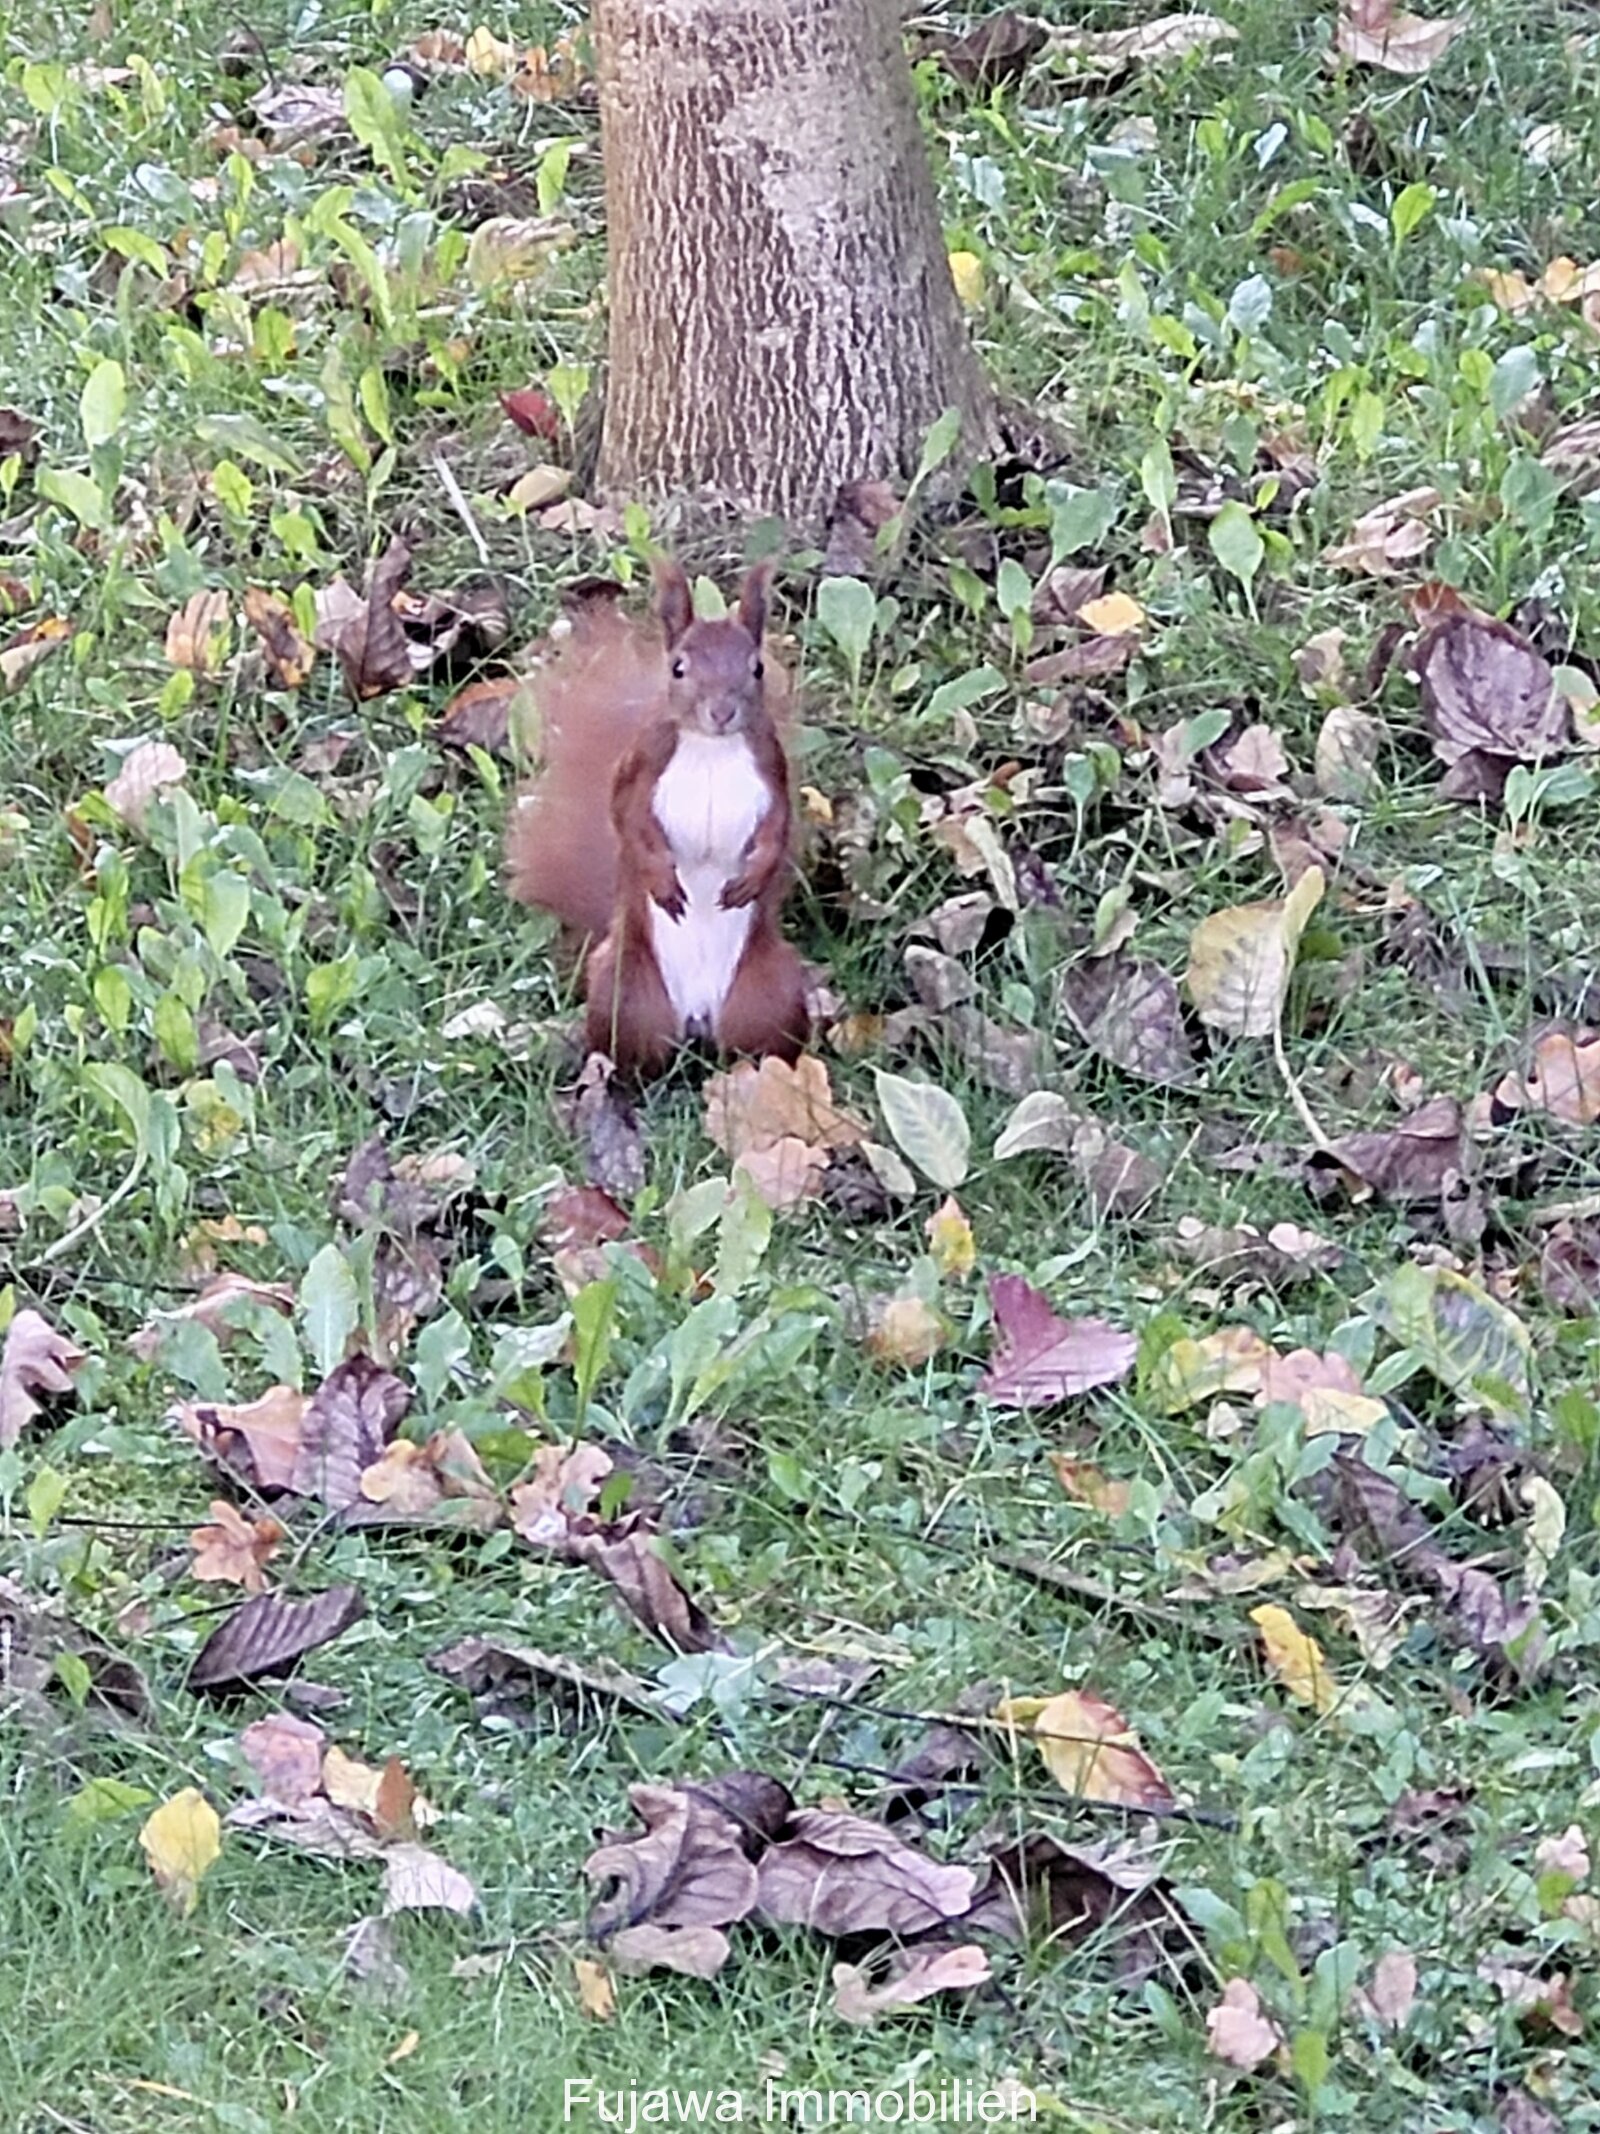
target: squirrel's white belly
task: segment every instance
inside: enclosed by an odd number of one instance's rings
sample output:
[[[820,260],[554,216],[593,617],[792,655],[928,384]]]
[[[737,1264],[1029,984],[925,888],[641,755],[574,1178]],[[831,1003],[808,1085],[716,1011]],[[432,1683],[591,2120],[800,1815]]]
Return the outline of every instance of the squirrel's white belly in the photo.
[[[652,809],[672,851],[687,904],[682,916],[675,919],[653,903],[650,914],[654,952],[667,994],[686,1031],[711,1034],[743,952],[754,917],[751,906],[726,911],[719,902],[725,883],[740,872],[744,853],[771,799],[746,739],[741,735],[714,736],[683,733],[655,790]]]

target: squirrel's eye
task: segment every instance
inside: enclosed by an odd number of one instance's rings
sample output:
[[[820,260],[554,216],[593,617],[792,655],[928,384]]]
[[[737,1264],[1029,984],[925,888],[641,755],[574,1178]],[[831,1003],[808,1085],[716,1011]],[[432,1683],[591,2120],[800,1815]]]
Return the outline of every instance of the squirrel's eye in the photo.
[[[671,662],[671,672],[673,677],[680,680],[685,678],[687,674],[687,662],[684,657],[678,656]]]
[[[753,678],[759,681],[765,676],[764,660],[758,655],[753,659],[751,671]]]

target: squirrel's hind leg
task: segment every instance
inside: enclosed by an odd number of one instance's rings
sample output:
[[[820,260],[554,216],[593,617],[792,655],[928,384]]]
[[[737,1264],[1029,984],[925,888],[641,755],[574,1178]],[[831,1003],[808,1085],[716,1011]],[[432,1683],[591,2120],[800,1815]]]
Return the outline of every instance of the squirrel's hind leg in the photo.
[[[622,1075],[652,1076],[666,1069],[683,1036],[652,954],[627,952],[625,928],[620,934],[612,932],[591,952],[587,966],[586,1042],[589,1050],[608,1054]]]
[[[804,969],[798,954],[781,937],[758,930],[751,936],[717,1018],[716,1037],[722,1051],[760,1056],[773,1055],[792,1063],[803,1049],[810,1035]]]

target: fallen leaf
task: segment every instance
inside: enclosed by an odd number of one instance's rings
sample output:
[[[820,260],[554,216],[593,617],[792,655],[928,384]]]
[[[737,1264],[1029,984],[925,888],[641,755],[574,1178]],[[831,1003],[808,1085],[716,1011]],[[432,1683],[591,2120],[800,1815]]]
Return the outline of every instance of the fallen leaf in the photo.
[[[1076,610],[1076,620],[1096,636],[1112,638],[1141,632],[1149,619],[1139,602],[1126,593],[1114,592],[1089,599]]]
[[[360,1353],[340,1364],[328,1375],[304,1412],[291,1484],[296,1494],[311,1497],[333,1510],[345,1510],[362,1499],[362,1473],[380,1459],[409,1407],[411,1395],[404,1382]]]
[[[637,1527],[618,1533],[576,1534],[567,1547],[570,1560],[593,1568],[612,1583],[621,1599],[642,1626],[676,1653],[727,1651],[727,1641],[684,1588],[647,1531]]]
[[[113,811],[133,829],[142,831],[150,806],[166,788],[183,783],[188,771],[186,760],[175,747],[165,741],[147,740],[137,743],[125,757],[119,770],[104,788],[104,798]]]
[[[33,1309],[24,1307],[13,1314],[0,1350],[0,1451],[12,1447],[29,1421],[42,1410],[41,1397],[70,1393],[74,1376],[87,1360],[86,1353]]]
[[[481,295],[538,279],[547,272],[557,253],[574,242],[573,225],[557,217],[524,217],[496,214],[477,224],[469,239],[465,271],[472,288]]]
[[[747,1916],[755,1904],[759,1880],[751,1854],[786,1823],[792,1804],[786,1789],[757,1773],[732,1773],[713,1786],[633,1785],[628,1799],[645,1828],[640,1835],[611,1837],[585,1860],[583,1873],[599,1890],[588,1921],[591,1936],[604,1946],[623,1930],[649,1925],[658,1929],[722,1928]]]
[[[260,1283],[230,1271],[210,1277],[198,1297],[183,1305],[154,1312],[128,1339],[128,1350],[142,1362],[156,1363],[170,1329],[185,1323],[197,1323],[224,1345],[238,1331],[251,1329],[254,1315],[239,1306],[261,1305],[286,1317],[294,1310],[294,1291],[286,1285]]]
[[[403,1843],[385,1848],[386,1863],[383,1886],[383,1911],[387,1916],[403,1910],[439,1909],[463,1915],[475,1908],[479,1897],[473,1882],[427,1847],[414,1843]]]
[[[959,1917],[971,1906],[977,1879],[968,1867],[937,1862],[900,1839],[885,1826],[849,1813],[797,1809],[783,1841],[769,1845],[758,1863],[757,1910],[771,1924],[804,1926],[833,1938],[861,1932],[885,1933],[908,1939]]]
[[[1383,1328],[1445,1387],[1480,1404],[1493,1415],[1526,1421],[1531,1408],[1533,1343],[1529,1331],[1515,1313],[1477,1284],[1450,1268],[1406,1263],[1394,1269],[1378,1292],[1376,1315]]]
[[[1510,1111],[1526,1110],[1544,1115],[1570,1127],[1584,1128],[1600,1122],[1600,1035],[1583,1031],[1578,1037],[1554,1030],[1540,1037],[1533,1047],[1531,1062],[1526,1074],[1510,1073],[1502,1079],[1493,1092],[1495,1105]]]
[[[1496,2122],[1502,2134],[1563,2134],[1562,2124],[1551,2110],[1539,2102],[1524,2088],[1514,2087],[1501,2092],[1496,2101]]]
[[[1543,1976],[1491,1957],[1478,1964],[1478,1976],[1496,1987],[1525,2030],[1536,2035],[1554,2034],[1574,2039],[1583,2036],[1585,2025],[1581,2014],[1572,2001],[1570,1974],[1560,1971]]]
[[[513,1524],[519,1537],[534,1546],[563,1547],[570,1541],[576,1523],[590,1513],[614,1464],[609,1454],[597,1446],[581,1443],[572,1447],[548,1443],[537,1448],[530,1477],[513,1488],[511,1495]]]
[[[955,250],[948,253],[948,266],[958,299],[965,309],[976,310],[981,308],[984,300],[984,275],[982,262],[978,255],[966,250]]]
[[[1297,1407],[1304,1417],[1307,1436],[1329,1434],[1362,1435],[1387,1417],[1386,1404],[1366,1394],[1354,1367],[1336,1351],[1321,1353],[1304,1347],[1282,1355],[1272,1351],[1262,1362],[1260,1381],[1255,1397],[1258,1407],[1279,1403]]]
[[[611,1938],[606,1947],[617,1969],[630,1975],[660,1968],[696,1978],[710,1978],[720,1970],[731,1952],[731,1943],[721,1928],[710,1925],[674,1927],[651,1923],[621,1928]]]
[[[199,590],[168,621],[165,638],[165,655],[170,664],[204,679],[220,669],[230,617],[229,597],[225,589]]]
[[[1145,1810],[1170,1808],[1176,1799],[1154,1763],[1145,1755],[1121,1714],[1091,1692],[1068,1691],[1050,1699],[1008,1698],[998,1706],[994,1716],[1005,1725],[1026,1725],[1037,1743],[1047,1768],[1064,1791],[1082,1799]]]
[[[1380,1956],[1363,1996],[1366,2007],[1376,2021],[1386,2029],[1397,2030],[1405,2028],[1415,2003],[1418,1980],[1416,1961],[1408,1950],[1391,1950]]]
[[[1060,1003],[1090,1045],[1116,1066],[1146,1081],[1186,1087],[1197,1078],[1194,1058],[1184,1026],[1178,988],[1169,974],[1159,964],[1118,955],[1089,959],[1065,968],[1059,982]]]
[[[195,1529],[190,1537],[195,1553],[190,1575],[198,1581],[240,1584],[248,1594],[261,1594],[265,1589],[264,1567],[280,1547],[285,1532],[279,1522],[267,1516],[250,1522],[230,1504],[216,1499],[211,1506],[212,1523]]]
[[[967,1177],[971,1129],[959,1101],[937,1085],[874,1069],[877,1099],[893,1140],[910,1162],[936,1185],[950,1192]]]
[[[1283,2044],[1283,2035],[1274,2022],[1263,2013],[1258,1992],[1248,1981],[1235,1977],[1225,1984],[1221,2001],[1206,2014],[1207,2046],[1212,2056],[1248,2073],[1274,2056]]]
[[[1406,76],[1426,74],[1467,26],[1465,16],[1423,17],[1396,9],[1394,0],[1343,0],[1335,30],[1334,49],[1351,61]]]
[[[1185,984],[1201,1018],[1212,1027],[1240,1036],[1271,1036],[1280,1021],[1300,938],[1326,887],[1321,867],[1312,866],[1283,900],[1227,908],[1204,919],[1192,935]]]
[[[605,2022],[612,2020],[616,2011],[615,1992],[611,1978],[604,1965],[587,1958],[574,1958],[573,1968],[581,2012],[590,2020]]]
[[[984,19],[964,34],[939,33],[928,39],[928,48],[935,52],[948,73],[963,85],[987,91],[1019,80],[1030,62],[1048,43],[1049,31],[1045,24],[1011,9]]]
[[[979,1382],[978,1391],[1005,1405],[1021,1407],[1044,1406],[1097,1387],[1120,1382],[1131,1370],[1138,1347],[1135,1338],[1099,1319],[1062,1320],[1052,1312],[1044,1295],[1017,1275],[992,1276],[989,1287],[996,1333],[989,1367]]]
[[[486,1698],[493,1709],[528,1709],[533,1697],[578,1712],[620,1704],[651,1718],[660,1718],[660,1703],[644,1683],[616,1663],[601,1656],[586,1664],[502,1638],[470,1637],[427,1657],[427,1666],[470,1693]]]
[[[1257,1625],[1264,1647],[1268,1668],[1292,1698],[1325,1717],[1340,1703],[1340,1693],[1328,1671],[1320,1645],[1298,1627],[1290,1613],[1276,1604],[1264,1604],[1250,1611],[1250,1620]]]
[[[259,1780],[264,1796],[294,1810],[320,1791],[325,1740],[323,1730],[313,1723],[288,1713],[275,1713],[251,1723],[238,1735],[239,1750]]]
[[[879,1301],[870,1307],[866,1346],[868,1353],[878,1362],[912,1370],[921,1369],[942,1349],[948,1337],[948,1329],[942,1316],[921,1298],[911,1295]]]
[[[502,1523],[503,1511],[499,1496],[469,1440],[459,1431],[440,1431],[421,1445],[399,1439],[360,1474],[360,1503],[348,1508],[350,1525],[385,1522],[430,1523],[462,1531],[489,1532]]]
[[[1335,704],[1325,715],[1314,746],[1314,777],[1317,791],[1333,800],[1360,801],[1370,796],[1377,786],[1377,761],[1386,735],[1383,722],[1371,714],[1348,704]]]
[[[561,428],[561,417],[557,405],[548,393],[540,387],[532,386],[499,394],[500,403],[507,416],[520,431],[548,442],[558,439]]]
[[[1119,1518],[1129,1510],[1132,1500],[1132,1484],[1109,1478],[1097,1467],[1059,1453],[1053,1456],[1054,1469],[1064,1491],[1069,1497],[1108,1518]]]
[[[1136,63],[1159,64],[1180,60],[1194,52],[1235,39],[1239,33],[1234,25],[1208,13],[1195,11],[1162,15],[1124,29],[1097,32],[1063,29],[1052,32],[1053,49],[1096,67],[1120,67]]]
[[[216,1811],[201,1793],[192,1787],[182,1790],[151,1813],[140,1830],[140,1842],[158,1885],[181,1916],[189,1916],[197,1905],[199,1883],[221,1853],[221,1825]]]
[[[72,637],[72,625],[66,617],[53,615],[41,618],[14,635],[0,646],[0,691],[16,690],[41,662],[64,647]]]
[[[284,1672],[306,1653],[333,1640],[366,1612],[366,1601],[355,1586],[338,1586],[298,1601],[272,1594],[249,1599],[203,1643],[189,1671],[188,1685],[191,1690],[225,1691],[259,1676]]]
[[[404,540],[396,536],[372,568],[365,598],[357,595],[339,579],[318,598],[318,621],[314,643],[335,653],[352,697],[359,704],[408,685],[419,670],[395,603],[407,584],[412,566],[411,550]]]
[[[928,1220],[925,1226],[930,1255],[942,1280],[965,1280],[973,1273],[976,1263],[976,1248],[971,1223],[957,1201],[950,1196]]]
[[[1251,1327],[1235,1325],[1198,1338],[1183,1336],[1170,1343],[1161,1353],[1150,1374],[1150,1392],[1165,1413],[1175,1414],[1233,1392],[1254,1395],[1260,1388],[1265,1365],[1277,1354],[1270,1344]]]
[[[1354,523],[1348,540],[1325,551],[1323,560],[1332,567],[1375,577],[1395,576],[1406,570],[1431,546],[1436,534],[1430,520],[1443,502],[1442,493],[1433,487],[1418,487],[1372,508]]]
[[[705,1090],[705,1132],[733,1160],[771,1148],[789,1138],[815,1150],[828,1151],[854,1146],[866,1137],[865,1125],[834,1103],[826,1064],[814,1055],[804,1055],[792,1067],[773,1057],[758,1064],[742,1060],[727,1072],[709,1077]]]
[[[249,1404],[177,1403],[168,1413],[205,1452],[256,1488],[269,1492],[286,1491],[292,1487],[307,1400],[306,1396],[290,1386],[275,1386]]]
[[[1557,689],[1551,665],[1519,631],[1491,618],[1470,614],[1449,616],[1432,629],[1412,659],[1421,686],[1424,714],[1438,756],[1452,771],[1456,797],[1477,798],[1483,788],[1479,759],[1537,764],[1564,753],[1573,742],[1570,706]],[[1503,770],[1493,770],[1489,781],[1503,783]]]
[[[315,662],[315,647],[302,636],[289,603],[276,593],[253,585],[244,594],[243,607],[245,619],[260,641],[266,666],[276,683],[285,690],[299,690],[309,678]]]
[[[1466,1163],[1463,1121],[1459,1105],[1451,1097],[1432,1099],[1392,1128],[1346,1135],[1311,1157],[1313,1171],[1335,1165],[1355,1184],[1362,1185],[1399,1204],[1438,1201],[1452,1174],[1459,1175]]]
[[[834,2009],[846,2022],[868,2024],[881,2015],[897,2012],[945,1992],[969,1991],[990,1979],[991,1969],[985,1952],[973,1943],[950,1948],[906,1951],[892,1959],[887,1976],[875,1985],[868,1969],[844,1963],[833,1966]]]

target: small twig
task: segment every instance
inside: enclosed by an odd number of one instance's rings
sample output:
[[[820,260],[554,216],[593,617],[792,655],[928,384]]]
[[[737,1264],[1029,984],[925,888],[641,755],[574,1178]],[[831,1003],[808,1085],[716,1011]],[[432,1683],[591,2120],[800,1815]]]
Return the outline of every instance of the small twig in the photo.
[[[1237,1818],[1227,1813],[1174,1803],[1169,1805],[1133,1804],[1102,1800],[1079,1795],[1071,1796],[1072,1806],[1093,1811],[1191,1823],[1227,1830],[1237,1829]],[[919,1792],[955,1792],[978,1793],[983,1790],[980,1778],[937,1779],[922,1777],[910,1779],[895,1770],[842,1758],[811,1755],[810,1762],[858,1776],[877,1779]],[[958,1723],[968,1727],[973,1722],[964,1720]],[[1050,1805],[1060,1805],[1054,1795]],[[1070,1738],[1054,1735],[1052,1739]]]
[[[1566,1221],[1586,1221],[1600,1216],[1600,1192],[1564,1202],[1553,1203],[1545,1207],[1529,1211],[1522,1219],[1532,1226],[1547,1227]]]
[[[491,556],[467,499],[453,471],[442,454],[437,452],[431,455],[431,464],[453,508],[460,519],[483,565],[487,568],[491,566]]]
[[[137,1149],[128,1173],[112,1194],[87,1216],[38,1255],[38,1264],[46,1265],[62,1257],[94,1232],[111,1212],[131,1195],[142,1176],[146,1159],[146,1152],[142,1146]]]
[[[1231,1627],[1217,1625],[1121,1592],[1112,1587],[1064,1570],[1040,1558],[1002,1550],[991,1552],[990,1561],[1034,1583],[1113,1610],[1134,1619],[1188,1632],[1218,1642],[1233,1643],[1236,1634]]]
[[[1311,1108],[1290,1066],[1284,1046],[1281,1015],[1274,1022],[1272,1035],[1274,1060],[1295,1112],[1319,1153],[1336,1155],[1332,1142]]]

